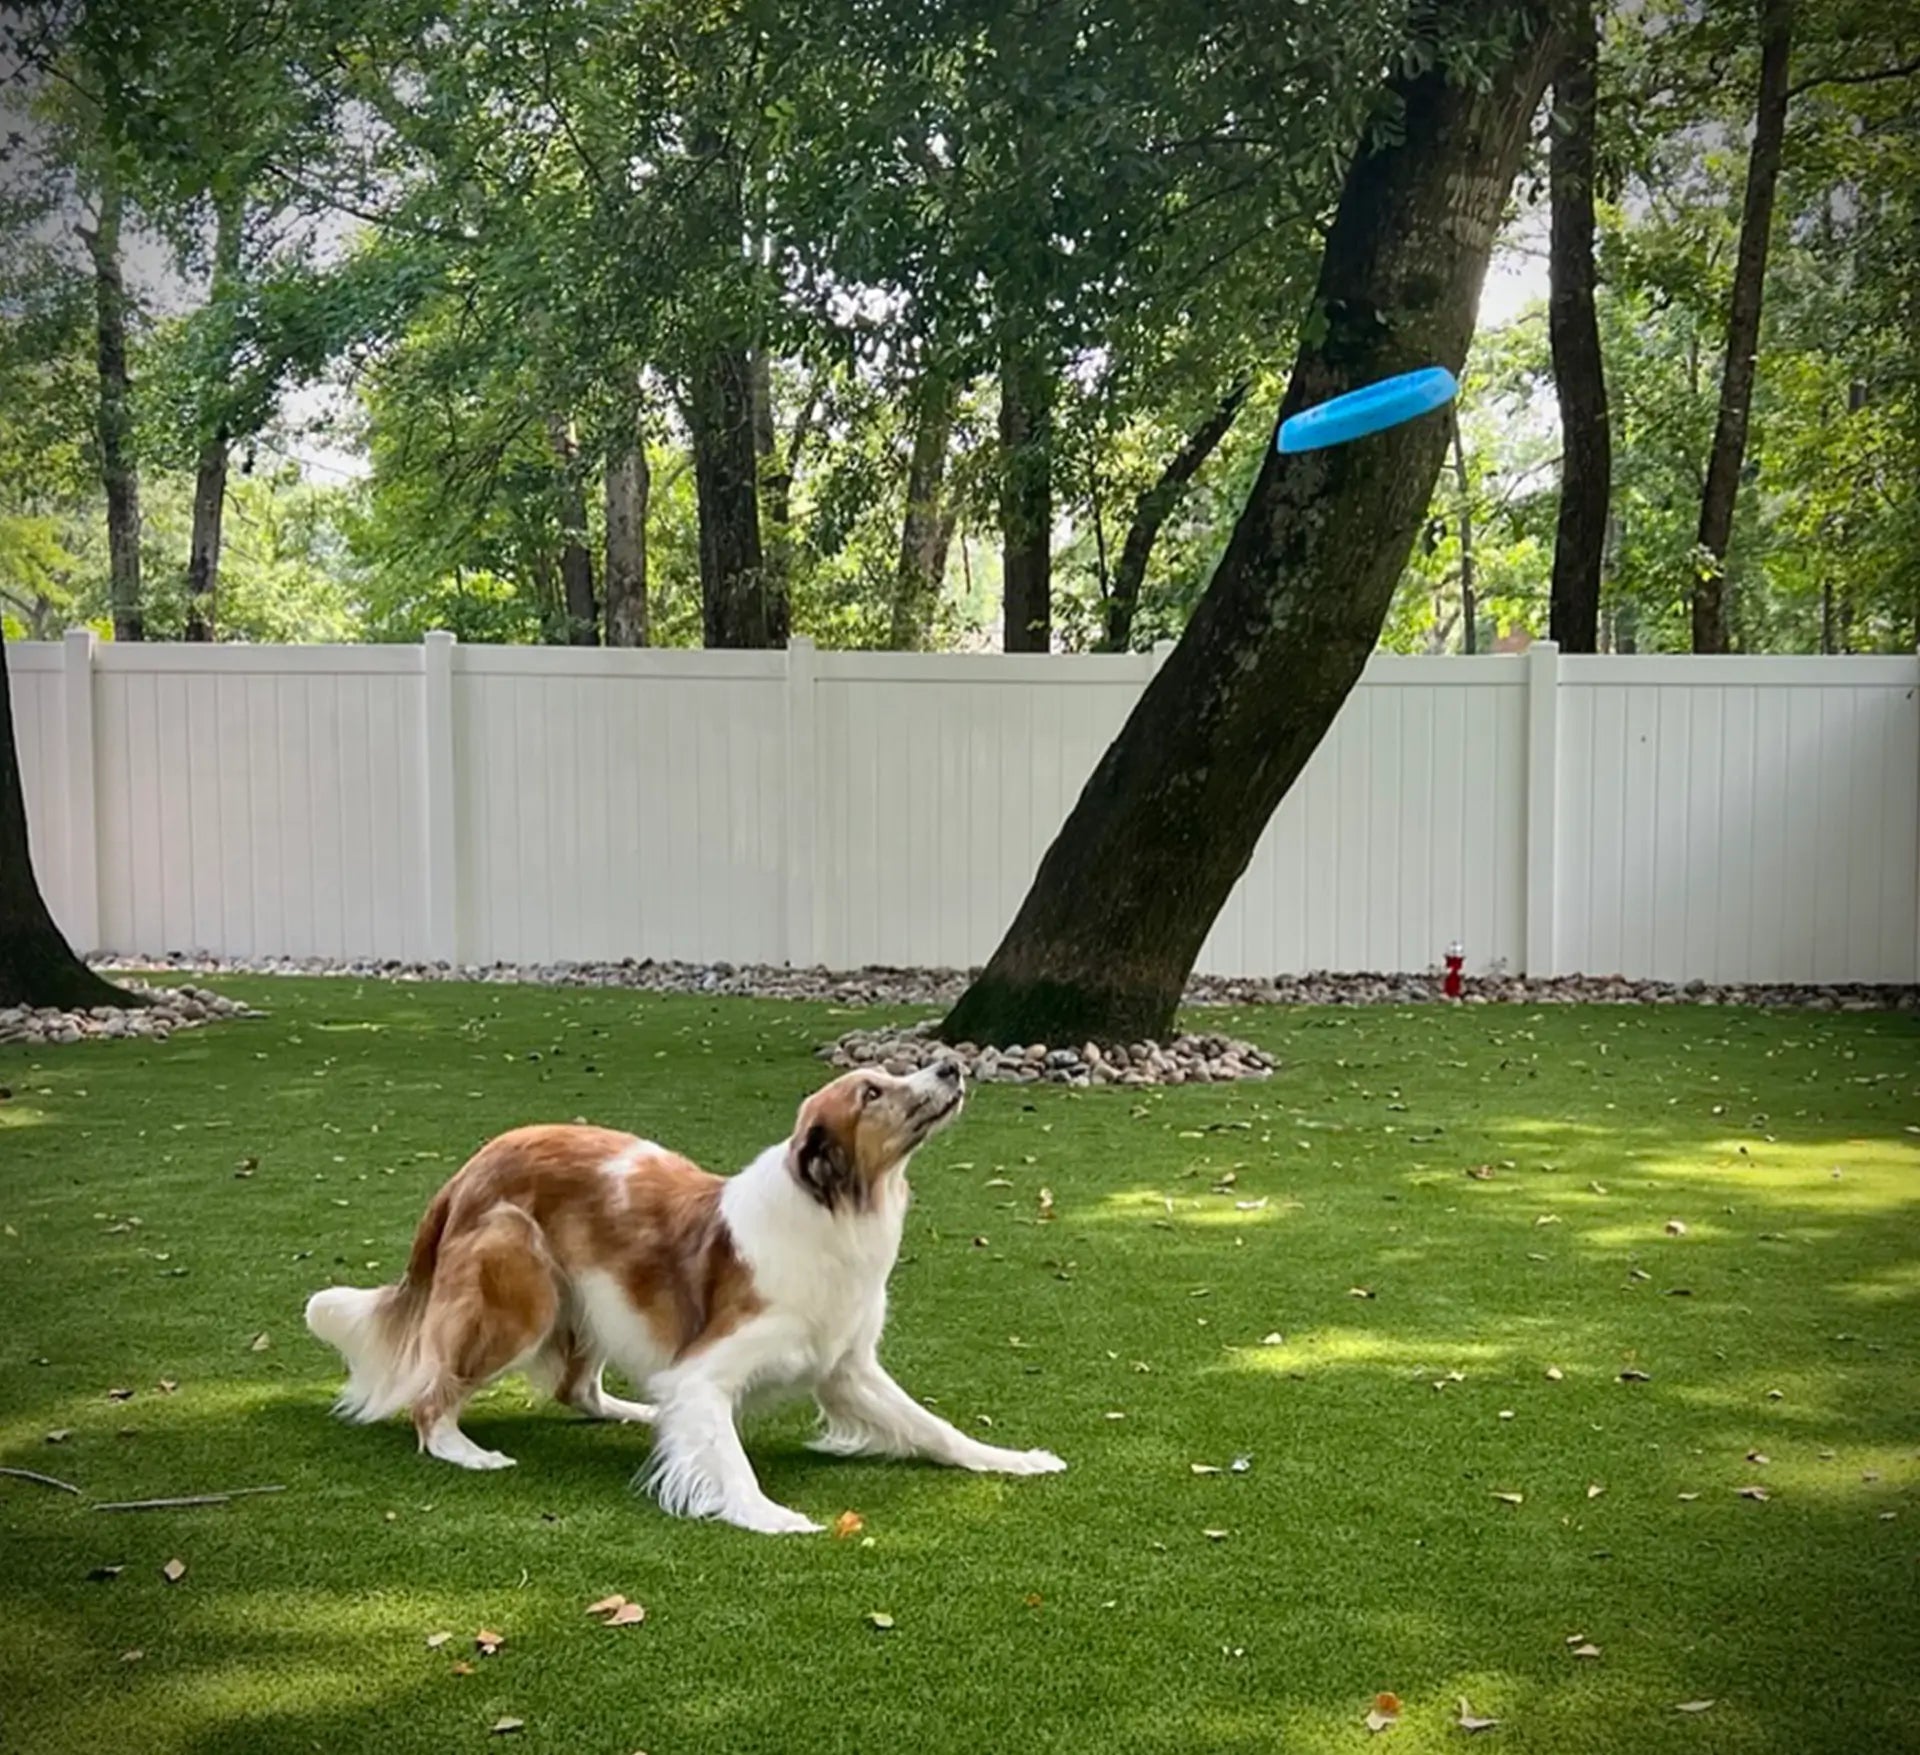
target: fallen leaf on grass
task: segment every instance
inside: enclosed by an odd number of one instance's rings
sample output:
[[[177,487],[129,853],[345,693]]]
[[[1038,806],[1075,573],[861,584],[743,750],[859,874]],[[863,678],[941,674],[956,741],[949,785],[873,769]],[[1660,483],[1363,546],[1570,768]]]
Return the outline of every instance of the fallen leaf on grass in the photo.
[[[1370,1288],[1356,1286],[1349,1289],[1349,1296],[1358,1298],[1370,1300],[1376,1298],[1376,1293]]]
[[[1386,1691],[1376,1696],[1373,1706],[1366,1715],[1364,1722],[1368,1730],[1376,1734],[1392,1727],[1397,1723],[1402,1704],[1396,1695]]]
[[[260,1352],[267,1350],[271,1344],[270,1337],[267,1332],[263,1331],[254,1335],[249,1345],[249,1351]]]
[[[1205,1463],[1194,1462],[1189,1465],[1191,1473],[1197,1476],[1217,1475],[1222,1472],[1219,1466]]]
[[[172,1394],[176,1392],[179,1386],[177,1381],[169,1378],[158,1379],[157,1388],[164,1394]]]
[[[425,1641],[426,1647],[431,1650],[436,1650],[448,1643],[454,1637],[450,1631],[439,1631],[427,1635]]]
[[[473,1665],[466,1660],[462,1659],[452,1662],[450,1673],[456,1676],[467,1676],[475,1673]]]
[[[1043,1606],[1043,1597],[1037,1593],[1028,1593],[1023,1599],[1026,1606],[1031,1609],[1038,1609]]]
[[[1766,1501],[1771,1498],[1770,1492],[1766,1487],[1755,1484],[1741,1486],[1737,1491],[1740,1497],[1752,1500]]]
[[[632,1601],[623,1603],[604,1619],[601,1624],[608,1627],[616,1627],[641,1624],[645,1621],[647,1612],[643,1605]]]
[[[1590,1642],[1585,1642],[1572,1648],[1571,1655],[1577,1659],[1598,1659],[1601,1655],[1601,1648]]]
[[[519,1717],[502,1716],[490,1728],[492,1734],[497,1735],[510,1734],[520,1731],[524,1726],[525,1721]]]
[[[131,1400],[135,1393],[134,1389],[123,1387],[109,1388],[106,1394],[106,1399],[116,1402],[125,1402]]]
[[[864,1519],[857,1511],[846,1510],[836,1519],[832,1527],[832,1533],[836,1539],[845,1539],[860,1533],[864,1528]]]
[[[1677,1495],[1678,1499],[1685,1502],[1689,1502],[1697,1500],[1701,1495],[1696,1491],[1691,1492],[1681,1492]]]
[[[1605,1490],[1604,1486],[1598,1483],[1590,1483],[1586,1490],[1586,1496],[1590,1501],[1604,1494]]]
[[[1252,1455],[1243,1454],[1235,1456],[1229,1466],[1232,1473],[1243,1474],[1249,1472],[1252,1466]]]
[[[1492,1180],[1495,1175],[1494,1167],[1486,1163],[1467,1167],[1465,1174],[1472,1179],[1484,1181]]]
[[[484,1628],[476,1632],[474,1644],[482,1656],[494,1656],[505,1642],[505,1636],[495,1631]]]
[[[66,1442],[72,1436],[71,1429],[62,1428],[51,1430],[45,1434],[44,1441],[50,1444],[58,1444]]]
[[[882,1631],[894,1630],[895,1622],[890,1613],[879,1611],[868,1612],[865,1618],[874,1629]]]
[[[86,1573],[86,1579],[91,1582],[108,1582],[118,1577],[125,1569],[124,1564],[95,1566]]]
[[[1664,1228],[1667,1235],[1675,1237],[1687,1235],[1688,1228],[1685,1222],[1676,1218],[1667,1221]]]
[[[182,1559],[175,1557],[166,1562],[161,1569],[163,1578],[170,1583],[177,1583],[185,1576],[187,1569],[186,1564]]]
[[[1051,1220],[1054,1215],[1054,1198],[1050,1189],[1043,1186],[1038,1193],[1038,1216],[1041,1221]]]
[[[1205,1537],[1212,1541],[1222,1541],[1228,1538],[1231,1532],[1223,1528],[1205,1528],[1202,1532]]]
[[[1544,1375],[1548,1381],[1558,1382],[1563,1380],[1564,1374],[1558,1366],[1548,1366]]]
[[[1524,1495],[1518,1492],[1494,1491],[1491,1495],[1503,1503],[1518,1506],[1524,1502]]]
[[[1284,1335],[1277,1330],[1262,1337],[1261,1346],[1278,1346],[1284,1344]]]
[[[1458,1717],[1456,1721],[1459,1728],[1470,1733],[1486,1730],[1496,1726],[1501,1722],[1498,1718],[1477,1716],[1464,1696],[1458,1699]]]
[[[1755,1465],[1767,1465],[1771,1459],[1765,1454],[1757,1450],[1751,1450],[1745,1454],[1745,1460]]]
[[[1716,1702],[1712,1699],[1702,1699],[1676,1703],[1675,1711],[1692,1714],[1704,1712],[1712,1707]]]
[[[624,1606],[627,1601],[624,1595],[614,1594],[603,1598],[587,1606],[585,1613],[591,1616],[607,1614]]]
[[[1647,1372],[1632,1368],[1621,1371],[1618,1375],[1619,1381],[1631,1383],[1650,1382],[1652,1377]]]

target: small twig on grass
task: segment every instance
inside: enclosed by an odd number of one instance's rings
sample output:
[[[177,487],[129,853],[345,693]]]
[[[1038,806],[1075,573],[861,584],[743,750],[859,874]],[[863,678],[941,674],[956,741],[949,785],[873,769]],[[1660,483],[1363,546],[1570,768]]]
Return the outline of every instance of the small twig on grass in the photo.
[[[0,1475],[13,1477],[31,1481],[78,1496],[81,1492],[80,1488],[65,1481],[35,1471],[13,1467],[0,1467]]]
[[[151,1509],[192,1507],[223,1504],[237,1497],[278,1493],[286,1490],[280,1485],[263,1485],[190,1496],[155,1498],[123,1502],[107,1502],[94,1505],[92,1510],[104,1512],[133,1511]]]

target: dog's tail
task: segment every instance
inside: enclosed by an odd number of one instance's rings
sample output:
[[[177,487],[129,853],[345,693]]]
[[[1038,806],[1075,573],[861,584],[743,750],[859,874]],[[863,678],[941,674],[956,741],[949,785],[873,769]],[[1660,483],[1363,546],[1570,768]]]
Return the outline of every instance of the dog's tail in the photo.
[[[329,1287],[316,1292],[307,1303],[304,1320],[311,1333],[340,1352],[348,1365],[349,1377],[334,1405],[336,1414],[357,1424],[382,1420],[414,1402],[427,1388],[432,1368],[421,1356],[420,1329],[451,1201],[444,1189],[430,1206],[415,1236],[405,1277],[399,1283],[377,1288]]]

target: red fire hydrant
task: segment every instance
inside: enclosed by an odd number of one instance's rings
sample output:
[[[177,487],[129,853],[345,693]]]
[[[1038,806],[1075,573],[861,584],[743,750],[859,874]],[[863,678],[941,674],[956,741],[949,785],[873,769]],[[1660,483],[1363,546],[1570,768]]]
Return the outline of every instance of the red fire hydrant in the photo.
[[[1447,998],[1457,1000],[1462,997],[1462,973],[1464,962],[1464,948],[1457,939],[1449,945],[1445,954],[1446,972],[1442,988]]]

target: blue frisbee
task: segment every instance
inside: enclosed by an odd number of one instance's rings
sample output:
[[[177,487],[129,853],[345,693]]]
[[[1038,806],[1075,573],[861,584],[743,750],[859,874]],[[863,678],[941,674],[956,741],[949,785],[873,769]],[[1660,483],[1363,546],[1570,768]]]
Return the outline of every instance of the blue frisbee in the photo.
[[[1444,367],[1430,367],[1382,380],[1293,415],[1281,425],[1276,446],[1281,453],[1296,453],[1345,443],[1416,418],[1448,404],[1457,394],[1456,380]]]

